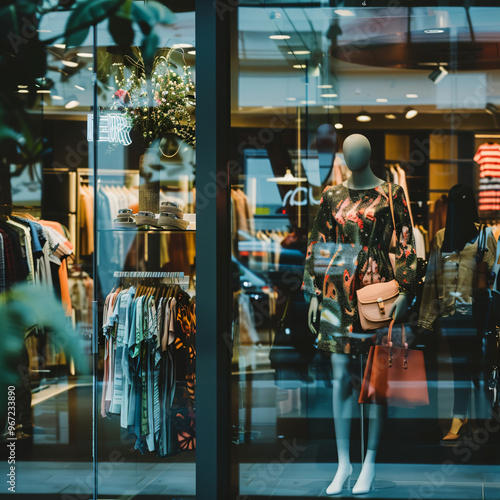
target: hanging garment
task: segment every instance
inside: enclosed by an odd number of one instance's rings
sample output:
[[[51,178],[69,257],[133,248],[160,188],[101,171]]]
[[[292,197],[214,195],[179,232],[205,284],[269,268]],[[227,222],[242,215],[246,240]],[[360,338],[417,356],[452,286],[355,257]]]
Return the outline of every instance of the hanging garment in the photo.
[[[480,146],[477,151],[474,160],[479,166],[479,200],[478,207],[479,211],[493,211],[500,210],[500,145],[495,143],[485,143]]]

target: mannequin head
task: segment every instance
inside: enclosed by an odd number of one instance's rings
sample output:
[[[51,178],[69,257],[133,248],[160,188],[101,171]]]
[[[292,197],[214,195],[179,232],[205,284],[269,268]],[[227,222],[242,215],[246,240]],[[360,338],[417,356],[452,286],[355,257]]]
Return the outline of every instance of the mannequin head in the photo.
[[[343,152],[347,167],[352,171],[357,171],[362,170],[368,166],[371,155],[371,147],[367,138],[360,134],[352,134],[346,138],[343,144]]]
[[[457,184],[451,188],[448,194],[448,199],[446,223],[444,238],[441,250],[447,252],[460,251],[465,247],[466,243],[471,242],[477,237],[478,231],[476,224],[479,220],[474,191],[470,186],[463,184]]]
[[[319,153],[334,153],[336,150],[337,135],[334,127],[330,124],[323,124],[318,127],[316,135],[316,146]]]

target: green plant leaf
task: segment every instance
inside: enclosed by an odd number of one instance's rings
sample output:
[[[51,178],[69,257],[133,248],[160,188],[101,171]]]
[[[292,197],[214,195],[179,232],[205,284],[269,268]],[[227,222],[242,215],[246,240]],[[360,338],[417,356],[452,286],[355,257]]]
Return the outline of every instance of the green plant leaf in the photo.
[[[133,28],[131,19],[124,17],[121,15],[114,15],[109,18],[109,31],[117,45],[124,47],[128,47],[132,45],[134,41],[135,32]]]
[[[157,2],[152,1],[146,4],[142,4],[137,2],[133,2],[131,8],[131,16],[138,24],[142,32],[146,36],[150,34],[153,28],[156,23],[167,24],[173,24],[176,20],[176,16],[165,6]]]
[[[66,45],[76,47],[81,46],[84,42],[91,26],[100,22],[119,10],[127,0],[82,0],[76,4],[75,9],[71,12],[66,25]]]

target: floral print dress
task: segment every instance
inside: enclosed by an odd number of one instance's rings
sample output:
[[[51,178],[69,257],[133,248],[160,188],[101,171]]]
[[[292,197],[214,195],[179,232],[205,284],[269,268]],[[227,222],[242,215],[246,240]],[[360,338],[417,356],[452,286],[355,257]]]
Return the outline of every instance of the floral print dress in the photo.
[[[389,201],[389,184],[385,182],[378,187],[360,190],[351,189],[341,184],[325,189],[310,235],[305,264],[303,288],[307,294],[318,296],[321,302],[321,311],[318,344],[319,349],[334,353],[349,353],[366,352],[371,343],[359,338],[350,337],[351,333],[363,333],[359,320],[356,291],[364,286],[396,279],[400,292],[412,295],[416,276],[417,259],[410,216],[403,189],[398,185],[392,184],[392,191],[396,238],[396,246],[391,250],[395,255],[395,273],[388,254],[393,236],[393,225]]]

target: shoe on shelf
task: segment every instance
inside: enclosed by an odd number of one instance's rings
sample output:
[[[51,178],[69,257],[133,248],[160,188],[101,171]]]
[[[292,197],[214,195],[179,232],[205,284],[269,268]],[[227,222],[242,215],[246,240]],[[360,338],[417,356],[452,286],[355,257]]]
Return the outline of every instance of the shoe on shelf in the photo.
[[[344,473],[348,471],[346,471],[340,475],[339,474],[340,471],[338,470],[333,480],[327,488],[326,490],[326,494],[331,496],[338,495],[342,492],[344,488],[350,489],[351,488],[350,484],[353,471],[352,463],[349,467],[349,474],[347,475]]]
[[[178,218],[183,219],[183,210],[180,208],[178,203],[174,202],[166,201],[167,202],[162,202],[160,206],[160,213],[167,214],[171,214],[169,213],[176,215]]]
[[[189,221],[183,219],[176,216],[175,214],[162,212],[159,217],[159,225],[164,229],[175,229],[186,230],[189,225]]]
[[[139,212],[135,217],[135,221],[137,226],[150,225],[148,226],[160,227],[159,224],[159,219],[154,213],[146,211],[139,211]]]
[[[463,419],[455,417],[454,416],[450,430],[442,439],[443,442],[452,442],[458,440],[465,432],[466,425],[468,421],[467,417]]]
[[[125,209],[119,209],[117,217],[113,221],[113,226],[116,228],[121,228],[125,229],[132,228],[136,228],[137,226],[134,218],[133,211],[127,208]]]

